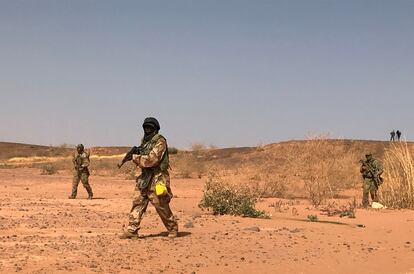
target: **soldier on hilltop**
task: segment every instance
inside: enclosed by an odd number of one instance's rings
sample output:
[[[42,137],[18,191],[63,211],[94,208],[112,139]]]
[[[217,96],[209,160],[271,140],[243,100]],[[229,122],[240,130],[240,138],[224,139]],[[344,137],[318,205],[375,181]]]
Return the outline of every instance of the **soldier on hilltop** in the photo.
[[[395,130],[393,130],[390,132],[391,138],[390,136],[390,141],[395,141],[395,137],[396,133]]]
[[[401,131],[397,130],[396,134],[397,136],[397,140],[400,141],[401,135],[402,134]]]

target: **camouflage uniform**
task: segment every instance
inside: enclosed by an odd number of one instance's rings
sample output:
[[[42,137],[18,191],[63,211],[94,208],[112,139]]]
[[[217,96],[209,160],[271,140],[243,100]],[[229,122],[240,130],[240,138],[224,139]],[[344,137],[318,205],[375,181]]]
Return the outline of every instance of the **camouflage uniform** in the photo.
[[[93,195],[92,189],[88,181],[89,175],[90,175],[88,167],[89,167],[90,163],[89,157],[89,153],[84,151],[82,146],[82,150],[81,152],[77,151],[73,156],[72,163],[73,161],[74,167],[74,173],[72,187],[72,192],[70,198],[74,199],[77,195],[77,190],[79,182],[81,180],[82,184],[87,191],[88,193],[88,199],[92,199]],[[76,146],[80,148],[80,145]]]
[[[378,193],[377,195],[379,185],[382,181],[381,175],[383,171],[381,163],[377,160],[371,157],[373,156],[369,154],[366,155],[367,159],[361,161],[361,167],[360,171],[362,175],[363,179],[363,192],[362,203],[363,207],[367,207],[369,204],[369,194],[373,202],[378,202]]]
[[[142,148],[140,155],[133,154],[133,162],[143,170],[141,174],[137,179],[137,184],[135,188],[132,205],[132,208],[129,214],[129,223],[127,231],[134,234],[138,232],[140,224],[149,202],[154,206],[162,221],[169,233],[176,234],[178,230],[178,224],[170,208],[169,203],[173,195],[170,186],[170,178],[168,170],[169,166],[169,161],[167,143],[165,138],[161,135],[157,133],[149,141],[145,142],[143,141],[141,146]],[[161,181],[167,186],[167,194],[158,197],[155,192],[155,187],[156,183]]]

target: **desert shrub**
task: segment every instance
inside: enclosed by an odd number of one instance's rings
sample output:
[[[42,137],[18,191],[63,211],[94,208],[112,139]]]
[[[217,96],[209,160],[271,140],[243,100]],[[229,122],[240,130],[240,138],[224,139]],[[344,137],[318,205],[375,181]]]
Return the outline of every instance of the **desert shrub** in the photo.
[[[50,163],[49,164],[45,164],[41,166],[41,175],[52,175],[57,173],[57,168],[54,164]]]
[[[347,189],[355,185],[359,178],[358,167],[355,155],[352,151],[347,151],[345,146],[338,140],[335,144],[324,135],[312,137],[312,138],[304,142],[301,146],[302,153],[295,154],[297,158],[290,162],[300,175],[304,182],[305,190],[307,193],[307,197],[313,206],[317,207],[324,203],[329,199],[335,198],[341,190]]]
[[[314,207],[317,207],[326,202],[327,198],[332,198],[331,188],[330,190],[329,182],[323,182],[316,177],[311,177],[309,180],[305,181],[305,188],[307,192],[308,198],[308,199]]]
[[[414,208],[414,162],[413,155],[410,151],[406,142],[402,142],[398,143],[394,143],[386,150],[384,158],[384,173],[385,179],[380,188],[380,198],[382,203],[388,207],[397,208]]]
[[[178,177],[183,178],[191,178],[196,177],[200,178],[206,173],[207,167],[205,163],[202,159],[191,153],[186,153],[188,154],[180,154],[179,157],[174,158],[171,162],[172,168],[177,174]]]
[[[174,147],[168,147],[168,153],[172,155],[177,154],[178,153],[178,149]]]
[[[60,145],[59,144],[58,148],[68,149],[72,149],[75,148],[75,145],[64,143]],[[52,146],[51,148],[53,148]]]
[[[335,201],[333,202],[329,202],[325,207],[320,210],[324,212],[325,212],[327,216],[333,216],[340,215],[338,216],[342,218],[342,217],[355,218],[356,216],[356,211],[357,205],[355,197],[352,202],[348,202],[348,204],[346,205],[338,205]]]
[[[212,209],[213,213],[221,215],[225,214],[259,218],[267,217],[264,211],[260,211],[255,208],[257,198],[247,186],[237,186],[226,183],[224,183],[221,179],[210,176],[206,183],[202,199],[199,205],[202,208]]]
[[[263,198],[267,198],[274,197],[281,198],[285,197],[286,187],[283,181],[278,178],[272,174],[263,174],[261,175],[255,175],[249,178],[250,182],[249,185],[253,192],[257,193],[258,197]]]
[[[191,150],[194,151],[198,151],[207,149],[206,148],[206,146],[204,144],[200,143],[193,143],[191,146]]]

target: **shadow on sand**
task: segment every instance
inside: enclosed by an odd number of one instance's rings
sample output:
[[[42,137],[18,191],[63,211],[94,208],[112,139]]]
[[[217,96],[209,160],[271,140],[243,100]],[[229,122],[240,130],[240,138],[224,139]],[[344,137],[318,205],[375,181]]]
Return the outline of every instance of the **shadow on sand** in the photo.
[[[166,237],[168,236],[168,232],[160,232],[162,233],[152,234],[140,235],[139,237],[140,239],[153,238],[162,237]],[[191,235],[191,232],[178,232],[178,236],[176,237],[185,237]]]
[[[363,228],[366,226],[362,224],[352,224],[343,222],[333,221],[321,220],[311,221],[308,219],[293,218],[285,217],[280,217],[275,219],[281,219],[295,221],[303,222],[320,223],[328,224],[341,225],[353,227]]]
[[[93,197],[92,200],[104,200],[107,198],[103,197]]]

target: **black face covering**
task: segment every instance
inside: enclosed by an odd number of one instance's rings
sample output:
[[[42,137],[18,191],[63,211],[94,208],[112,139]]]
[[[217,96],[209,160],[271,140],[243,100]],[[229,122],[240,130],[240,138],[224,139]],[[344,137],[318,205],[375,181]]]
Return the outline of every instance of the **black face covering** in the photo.
[[[143,142],[145,143],[151,140],[158,132],[159,131],[155,129],[155,127],[149,125],[145,125],[144,128],[144,135]]]

